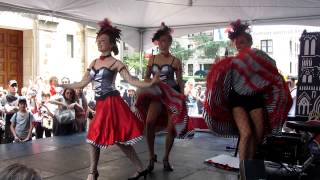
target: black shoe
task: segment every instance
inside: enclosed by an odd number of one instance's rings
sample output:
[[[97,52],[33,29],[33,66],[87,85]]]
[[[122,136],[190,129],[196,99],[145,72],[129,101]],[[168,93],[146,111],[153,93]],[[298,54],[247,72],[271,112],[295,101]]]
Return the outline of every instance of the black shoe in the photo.
[[[155,156],[153,158],[149,160],[149,164],[147,168],[148,171],[151,172],[153,171],[154,167],[154,163],[157,162],[157,155],[153,155]]]
[[[136,176],[128,178],[128,180],[137,180],[141,177],[145,177],[143,178],[146,179],[146,177],[149,172],[149,170],[147,169],[144,170],[140,172],[136,172],[138,173]]]
[[[173,171],[173,169],[168,160],[163,160],[163,170],[166,171]]]

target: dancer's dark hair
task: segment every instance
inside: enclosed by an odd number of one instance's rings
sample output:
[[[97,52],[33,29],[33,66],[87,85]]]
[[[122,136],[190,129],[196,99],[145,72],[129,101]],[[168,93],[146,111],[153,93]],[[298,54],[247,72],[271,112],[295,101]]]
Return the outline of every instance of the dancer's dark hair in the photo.
[[[171,35],[171,34],[173,31],[171,28],[164,24],[166,23],[162,22],[160,28],[161,29],[158,29],[156,33],[153,35],[152,42],[155,42],[159,40],[161,36],[166,35],[168,35],[170,42],[172,42],[172,38],[173,39]]]
[[[106,18],[102,21],[98,22],[99,27],[100,25],[100,30],[98,31],[97,36],[98,37],[103,34],[104,34],[108,35],[110,42],[113,46],[111,51],[113,51],[116,56],[119,52],[116,42],[120,42],[121,38],[121,30],[114,26],[112,26],[110,20]]]
[[[242,23],[241,20],[237,19],[239,20],[230,23],[231,28],[228,32],[228,35],[229,39],[233,41],[235,39],[240,36],[244,36],[248,41],[251,45],[252,43],[252,37],[249,32],[249,24],[247,23]]]

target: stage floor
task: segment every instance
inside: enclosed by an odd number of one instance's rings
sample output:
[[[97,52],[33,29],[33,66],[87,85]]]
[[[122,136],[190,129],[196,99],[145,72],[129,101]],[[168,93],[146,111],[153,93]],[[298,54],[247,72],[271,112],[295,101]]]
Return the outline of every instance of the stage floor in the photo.
[[[85,134],[78,134],[76,135],[35,140],[24,144],[0,144],[0,170],[9,165],[16,162],[24,164],[37,170],[44,179],[53,180],[77,180],[86,179],[88,172],[89,163],[88,146],[85,141]],[[155,150],[158,155],[158,163],[155,164],[155,168],[152,174],[148,175],[147,179],[152,180],[194,180],[198,179],[205,180],[238,180],[238,172],[227,171],[206,165],[203,160],[219,154],[234,154],[233,150],[226,152],[226,146],[234,146],[237,139],[217,137],[209,133],[203,132],[197,132],[194,139],[190,140],[176,140],[171,155],[171,161],[175,170],[172,172],[164,172],[162,169],[162,158],[164,151],[164,135],[160,135],[156,136]],[[104,180],[121,180],[126,179],[134,173],[133,166],[120,150],[117,146],[112,146],[105,150],[102,150],[98,168],[100,174],[99,179]],[[145,165],[148,161],[148,153],[146,141],[144,140],[134,146]],[[308,179],[319,179],[320,175],[318,168],[318,175],[309,176]]]

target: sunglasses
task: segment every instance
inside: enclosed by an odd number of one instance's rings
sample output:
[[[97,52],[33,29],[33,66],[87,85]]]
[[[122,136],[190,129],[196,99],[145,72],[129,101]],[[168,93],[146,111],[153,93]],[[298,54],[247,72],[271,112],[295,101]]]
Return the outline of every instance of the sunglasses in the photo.
[[[11,87],[15,87],[19,86],[15,83],[11,85]]]

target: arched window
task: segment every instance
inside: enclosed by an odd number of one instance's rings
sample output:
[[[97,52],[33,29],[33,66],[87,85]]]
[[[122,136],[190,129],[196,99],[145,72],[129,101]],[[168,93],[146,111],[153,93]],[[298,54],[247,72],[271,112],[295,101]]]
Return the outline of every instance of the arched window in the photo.
[[[307,76],[305,75],[303,75],[302,80],[303,83],[305,83],[307,78]]]
[[[316,41],[317,40],[313,39],[312,38],[311,45],[310,55],[315,55],[316,47]]]
[[[308,102],[307,98],[303,97],[299,103],[298,114],[307,114],[309,111],[309,100]]]
[[[304,55],[309,55],[309,40],[306,40],[305,42],[304,51]]]
[[[312,75],[308,75],[308,83],[312,83]]]

